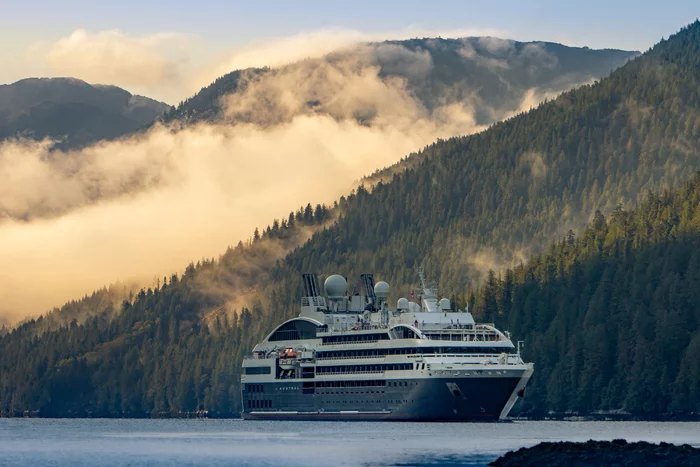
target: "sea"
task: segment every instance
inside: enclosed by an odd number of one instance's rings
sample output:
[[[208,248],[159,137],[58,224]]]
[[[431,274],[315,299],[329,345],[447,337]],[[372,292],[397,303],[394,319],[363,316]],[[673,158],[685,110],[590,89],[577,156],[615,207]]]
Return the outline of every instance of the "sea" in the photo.
[[[534,445],[543,441],[575,441],[625,439],[629,441],[669,442],[700,447],[700,423],[683,422],[518,421],[502,423],[410,423],[388,422],[308,422],[221,420],[201,419],[59,419],[13,418],[0,420],[0,466],[186,466],[197,465],[232,466],[484,466],[508,451]]]

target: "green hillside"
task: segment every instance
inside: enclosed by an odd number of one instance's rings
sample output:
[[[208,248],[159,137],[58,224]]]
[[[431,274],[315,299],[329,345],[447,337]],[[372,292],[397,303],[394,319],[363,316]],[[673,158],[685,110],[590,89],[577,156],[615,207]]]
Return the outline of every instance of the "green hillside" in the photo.
[[[700,166],[700,22],[696,22],[597,83],[577,89],[477,135],[437,142],[414,156],[412,166],[370,190],[361,188],[331,208],[307,208],[273,225],[249,244],[232,248],[220,258],[189,266],[185,272],[89,320],[38,335],[33,321],[0,339],[0,410],[11,414],[34,409],[45,415],[142,415],[207,410],[212,414],[230,414],[236,411],[240,359],[268,329],[297,312],[301,272],[342,273],[353,279],[367,271],[392,284],[393,300],[413,287],[420,264],[458,304],[468,299],[465,290],[472,283],[475,314],[500,324],[528,342],[527,356],[536,363],[536,373],[521,413],[575,410],[581,412],[618,409],[644,414],[694,410],[697,303],[691,292],[698,231],[698,178],[679,190],[656,197],[646,194],[685,183]],[[550,246],[548,252],[500,276],[487,271]],[[305,228],[329,225],[282,259],[271,253],[293,248]],[[630,208],[640,201],[644,203],[633,215],[615,207]],[[566,232],[570,229],[583,232],[578,241]],[[594,213],[599,209],[609,214],[609,222]],[[686,331],[680,340],[678,316]],[[473,285],[481,278],[485,284],[479,291]],[[580,385],[591,390],[583,395]]]
[[[614,210],[607,219],[599,212],[577,239],[572,233],[550,246],[545,254],[489,280],[475,298],[482,313],[527,342],[526,358],[537,362],[527,397],[520,408],[521,412],[542,415],[549,412],[562,414],[622,410],[633,414],[700,413],[700,177],[700,173],[678,191],[667,191],[660,195],[651,194],[635,211]]]

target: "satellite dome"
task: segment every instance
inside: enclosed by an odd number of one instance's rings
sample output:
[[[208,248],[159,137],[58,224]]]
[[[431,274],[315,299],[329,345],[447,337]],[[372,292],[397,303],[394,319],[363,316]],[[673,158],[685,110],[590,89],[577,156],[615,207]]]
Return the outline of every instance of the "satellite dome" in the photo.
[[[414,302],[409,302],[409,306],[408,308],[409,312],[414,313],[420,312],[421,309],[419,304],[418,304]]]
[[[407,298],[400,298],[397,303],[397,308],[398,310],[407,311],[409,307],[409,302]]]
[[[379,281],[374,287],[374,290],[375,294],[378,299],[384,299],[388,298],[389,294],[390,288],[389,284],[383,281]]]
[[[344,277],[340,275],[335,274],[328,277],[324,282],[324,286],[326,293],[330,299],[337,299],[345,297],[347,287],[347,283]]]
[[[451,305],[450,300],[446,298],[442,298],[439,302],[439,307],[442,311],[446,311],[451,310]]]

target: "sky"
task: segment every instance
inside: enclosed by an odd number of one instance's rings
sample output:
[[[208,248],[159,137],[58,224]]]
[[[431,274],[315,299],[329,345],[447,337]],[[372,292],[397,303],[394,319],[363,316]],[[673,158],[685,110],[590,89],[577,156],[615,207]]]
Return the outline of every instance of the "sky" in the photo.
[[[35,0],[31,1],[1,0],[0,31],[0,83],[10,83],[25,77],[48,76],[73,76],[95,83],[112,84],[174,104],[192,94],[218,76],[236,67],[255,66],[281,64],[287,58],[325,52],[327,48],[361,40],[398,39],[419,36],[489,35],[519,40],[544,40],[579,46],[644,50],[700,16],[700,2],[687,0],[659,2],[655,1],[476,1],[379,1],[355,0],[351,2],[309,0],[301,2],[270,0],[263,2],[240,1],[124,0],[117,2]]]

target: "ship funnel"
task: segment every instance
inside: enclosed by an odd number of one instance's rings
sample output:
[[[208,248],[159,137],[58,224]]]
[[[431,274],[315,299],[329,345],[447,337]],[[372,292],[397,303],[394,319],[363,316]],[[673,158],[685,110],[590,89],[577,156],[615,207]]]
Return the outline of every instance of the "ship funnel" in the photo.
[[[344,277],[340,275],[335,274],[328,277],[324,282],[324,286],[326,293],[330,299],[340,299],[345,297],[347,288],[347,282]]]

